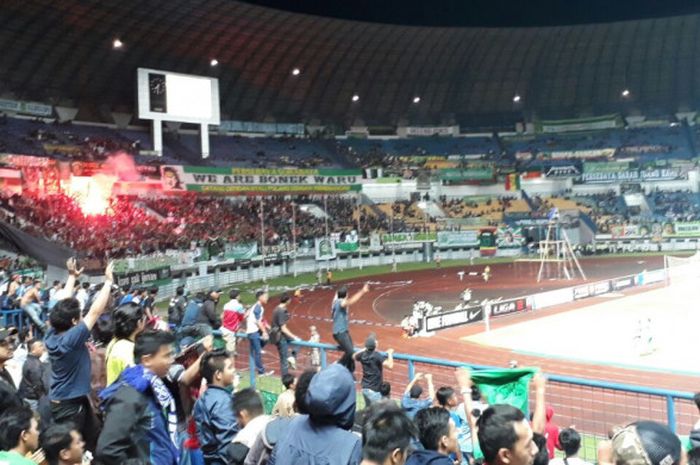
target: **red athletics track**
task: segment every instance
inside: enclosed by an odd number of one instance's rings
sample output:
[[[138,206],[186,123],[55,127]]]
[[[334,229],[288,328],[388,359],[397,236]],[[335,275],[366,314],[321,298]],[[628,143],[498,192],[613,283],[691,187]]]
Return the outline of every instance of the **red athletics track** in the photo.
[[[531,263],[490,264],[492,276],[486,284],[480,276],[465,276],[464,283],[458,280],[457,271],[482,273],[484,265],[393,273],[368,278],[372,287],[368,295],[352,307],[350,331],[356,346],[362,346],[364,339],[371,333],[377,334],[381,351],[391,347],[397,352],[482,365],[505,367],[511,359],[517,359],[521,366],[538,366],[546,373],[572,376],[597,380],[693,392],[700,388],[700,377],[647,371],[519,354],[507,349],[483,346],[460,338],[483,331],[483,323],[441,331],[431,338],[402,338],[398,323],[404,314],[409,313],[415,300],[425,300],[451,310],[458,302],[460,292],[469,286],[473,291],[473,299],[500,297],[506,298],[532,294],[544,289],[553,289],[575,285],[578,281],[548,281],[536,283],[537,264]],[[561,425],[576,424],[579,429],[591,433],[604,434],[611,425],[641,418],[666,420],[666,408],[664,399],[636,394],[625,394],[602,389],[583,388],[551,382],[547,401],[555,407]],[[330,287],[305,292],[301,302],[293,302],[290,306],[291,319],[290,328],[299,336],[308,339],[310,324],[318,327],[322,342],[334,343],[331,334],[330,307],[334,292]],[[663,267],[663,256],[642,257],[590,258],[581,261],[589,282]],[[594,298],[554,308],[492,320],[492,329],[589,305],[595,302]],[[385,370],[385,378],[393,384],[393,397],[399,397],[407,381],[406,363],[398,362],[392,371]],[[679,432],[686,433],[694,421],[694,410],[689,403],[677,401]],[[431,368],[436,378],[436,386],[455,383],[447,369],[438,370]],[[351,295],[359,290],[364,280],[347,281]],[[268,366],[277,368],[277,359],[269,357],[276,351],[267,350],[266,361]],[[416,372],[428,368],[416,363]],[[644,291],[635,288],[625,294]],[[303,354],[299,365],[306,365]],[[598,343],[592,333],[591,344]],[[269,302],[271,310],[276,302]]]

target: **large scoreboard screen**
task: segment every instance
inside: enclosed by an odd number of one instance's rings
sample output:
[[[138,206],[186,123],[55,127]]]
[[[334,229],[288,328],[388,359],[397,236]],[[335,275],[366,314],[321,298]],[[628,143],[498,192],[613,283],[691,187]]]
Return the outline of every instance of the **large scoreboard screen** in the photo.
[[[165,71],[142,68],[138,68],[137,73],[139,118],[144,119],[216,125],[220,124],[219,94],[218,79],[214,78],[176,73]]]

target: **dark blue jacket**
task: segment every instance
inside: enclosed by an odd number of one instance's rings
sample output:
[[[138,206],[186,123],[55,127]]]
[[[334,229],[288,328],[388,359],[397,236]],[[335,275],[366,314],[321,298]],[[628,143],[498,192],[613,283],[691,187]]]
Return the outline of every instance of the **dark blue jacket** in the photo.
[[[454,465],[454,461],[448,456],[431,450],[415,450],[408,458],[405,463],[405,465]]]
[[[96,457],[99,463],[106,465],[119,465],[127,459],[139,459],[151,465],[177,465],[179,460],[179,452],[169,437],[167,420],[154,395],[149,382],[139,375],[141,366],[137,365],[126,369],[117,381],[101,392],[100,398],[106,411],[104,426],[100,434],[96,450]]]
[[[239,427],[232,409],[232,394],[225,389],[215,386],[209,386],[202,396],[195,403],[193,415],[195,420],[202,451],[207,464],[226,464],[226,449],[231,443],[234,437],[239,432]]]
[[[288,431],[293,432],[280,439],[267,465],[358,465],[362,459],[361,437],[348,431],[353,423],[355,412],[355,393],[353,377],[347,369],[340,365],[334,364],[315,375],[311,382],[305,399],[309,414],[296,417],[291,421]]]

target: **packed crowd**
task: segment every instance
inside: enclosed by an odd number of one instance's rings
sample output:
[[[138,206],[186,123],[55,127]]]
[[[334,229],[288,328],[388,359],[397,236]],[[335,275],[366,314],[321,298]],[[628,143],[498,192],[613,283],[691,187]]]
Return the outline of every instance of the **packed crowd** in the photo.
[[[261,200],[253,197],[235,200],[186,194],[177,197],[159,198],[112,197],[104,214],[89,215],[84,212],[79,202],[65,194],[42,195],[26,192],[22,195],[0,198],[0,214],[7,220],[33,235],[58,242],[90,258],[104,259],[158,253],[171,249],[189,250],[193,244],[200,245],[215,240],[230,242],[260,241],[263,226],[260,219]],[[364,236],[374,231],[390,229],[390,219],[385,215],[372,214],[364,211],[358,213],[354,198],[330,197],[326,200],[320,197],[299,196],[293,202],[289,198],[266,196],[261,204],[264,217],[265,245],[292,244],[294,234],[299,242],[325,236],[327,225],[329,232],[341,232],[360,227]],[[315,204],[319,213],[327,210],[327,218],[300,208],[301,204]],[[395,230],[400,230],[403,224],[397,221],[394,225]]]
[[[267,294],[260,290],[255,304],[247,309],[240,304],[238,291],[232,291],[222,313],[217,310],[220,289],[188,299],[181,288],[168,309],[169,325],[161,326],[152,311],[152,295],[139,295],[131,289],[114,290],[111,264],[105,269],[105,280],[84,307],[74,291],[81,271],[73,259],[66,264],[70,274],[63,288],[55,292],[44,339],[9,328],[0,329],[0,464],[34,464],[177,465],[181,464],[372,465],[477,465],[588,465],[577,457],[583,438],[573,427],[559,430],[546,406],[547,379],[539,373],[533,377],[534,409],[531,417],[512,405],[489,403],[466,368],[455,369],[453,381],[436,389],[431,374],[416,374],[396,401],[392,396],[392,385],[384,380],[384,370],[394,369],[393,350],[380,352],[376,336],[370,334],[360,352],[354,349],[347,324],[347,309],[366,294],[368,287],[351,295],[340,287],[333,303],[333,336],[345,353],[338,361],[323,368],[296,371],[293,351],[287,360],[288,342],[299,339],[289,328],[290,315],[286,305],[291,296],[283,295],[268,324],[263,321]],[[598,443],[598,463],[609,465],[684,465],[699,455],[694,450],[687,454],[668,426],[649,421],[640,421],[614,429],[609,440]],[[235,367],[237,338],[228,330],[245,331],[251,351],[258,351],[261,338],[278,347],[284,390],[267,414],[261,394],[252,388],[241,388]],[[366,408],[358,411],[354,375],[358,364],[361,368],[361,386]],[[256,366],[262,376],[271,374],[262,366]],[[693,430],[691,440],[700,435]]]

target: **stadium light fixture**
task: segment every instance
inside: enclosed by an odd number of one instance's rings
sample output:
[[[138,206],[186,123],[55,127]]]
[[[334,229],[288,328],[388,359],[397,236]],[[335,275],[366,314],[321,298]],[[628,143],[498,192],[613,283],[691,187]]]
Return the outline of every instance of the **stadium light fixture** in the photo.
[[[413,98],[413,103],[415,104],[419,103],[421,99],[419,98],[421,97],[417,96]]]
[[[294,68],[292,71],[292,75],[294,76],[298,76],[300,73],[301,72],[299,68]]]
[[[516,94],[513,98],[513,102],[515,103],[519,103],[521,100],[521,99],[520,95]]]
[[[355,94],[352,97],[352,101],[355,102],[359,101],[359,95]]]
[[[630,95],[630,91],[627,89],[625,89],[621,92],[621,96],[624,98],[628,98]]]
[[[115,38],[113,41],[113,45],[112,43],[114,49],[119,49],[123,47],[123,43],[119,38]]]
[[[210,66],[214,67],[218,65],[219,63],[217,59],[216,58],[212,58],[210,62]]]

